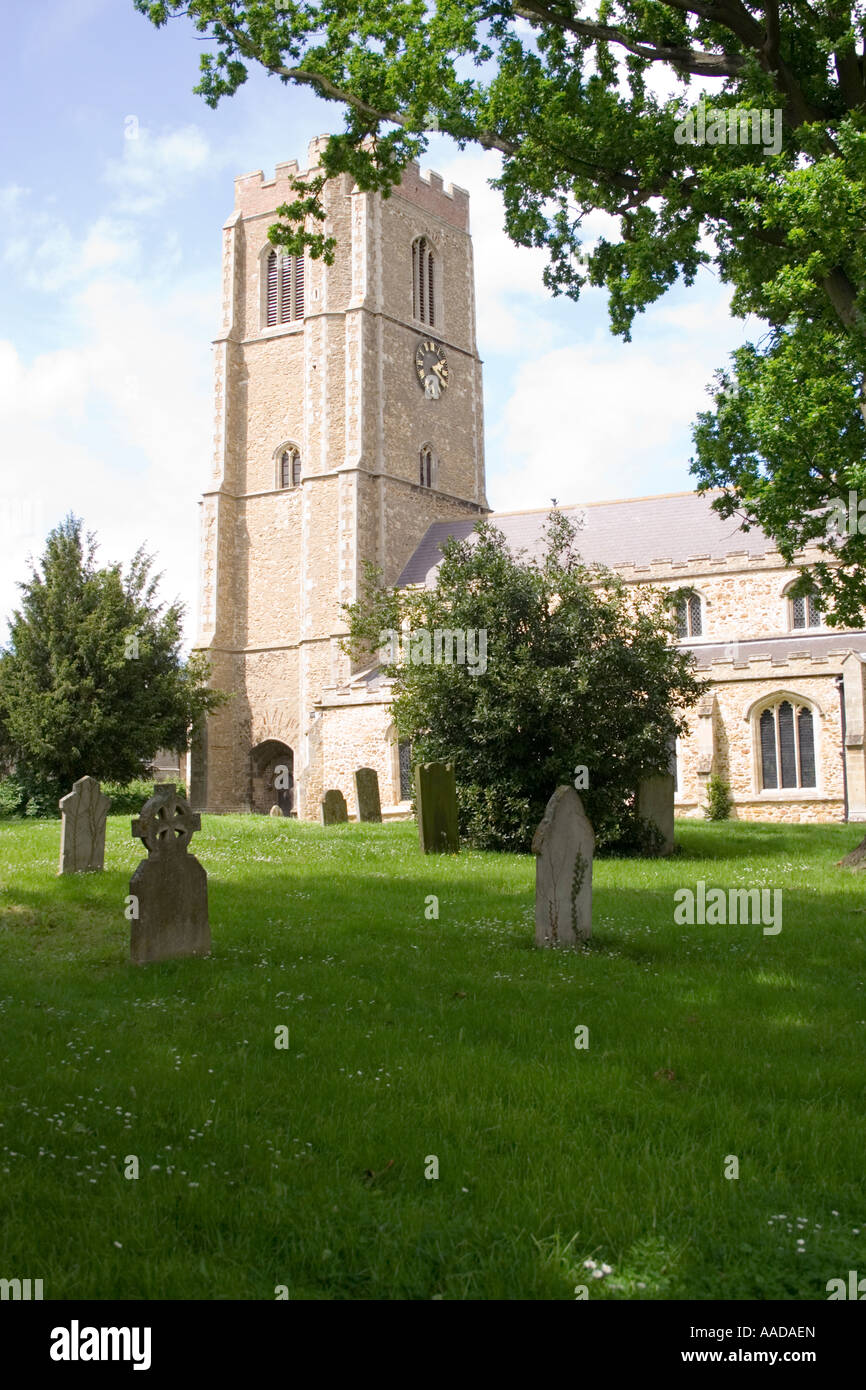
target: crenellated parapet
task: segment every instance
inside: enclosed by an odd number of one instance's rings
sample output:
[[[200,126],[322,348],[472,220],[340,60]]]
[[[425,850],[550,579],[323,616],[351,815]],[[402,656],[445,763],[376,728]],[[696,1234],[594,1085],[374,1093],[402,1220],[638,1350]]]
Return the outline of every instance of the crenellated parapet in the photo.
[[[321,155],[330,137],[324,135],[315,138],[309,143],[306,167],[301,168],[296,160],[287,161],[276,165],[273,178],[266,179],[261,169],[235,178],[235,210],[245,218],[274,212],[275,208],[295,197],[290,185],[292,179],[308,177],[321,171]],[[422,170],[414,160],[406,168],[401,183],[395,192],[428,213],[463,231],[469,230],[469,193],[460,186],[446,182],[434,170]]]

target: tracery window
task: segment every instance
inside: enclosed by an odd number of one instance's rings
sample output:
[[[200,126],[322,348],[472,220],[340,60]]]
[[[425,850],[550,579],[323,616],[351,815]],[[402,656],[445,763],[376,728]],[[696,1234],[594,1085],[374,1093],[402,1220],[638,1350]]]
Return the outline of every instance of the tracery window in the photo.
[[[763,709],[758,720],[759,750],[762,790],[770,790],[792,788],[814,788],[816,783],[815,736],[813,711],[805,705],[797,705],[788,699],[783,699]]]

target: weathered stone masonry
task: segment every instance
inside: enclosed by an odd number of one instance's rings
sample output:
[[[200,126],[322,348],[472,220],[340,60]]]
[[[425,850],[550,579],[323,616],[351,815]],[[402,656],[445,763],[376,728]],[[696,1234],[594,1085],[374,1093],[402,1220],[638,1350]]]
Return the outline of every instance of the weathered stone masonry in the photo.
[[[482,378],[476,343],[474,276],[467,193],[411,165],[391,198],[359,192],[347,177],[327,184],[325,232],[337,238],[336,262],[304,261],[304,316],[268,326],[266,317],[268,230],[299,166],[279,164],[271,181],[258,172],[235,180],[235,210],[223,229],[222,318],[214,349],[214,462],[201,505],[200,647],[211,659],[214,683],[234,696],[194,743],[190,759],[191,801],[199,810],[266,810],[275,803],[315,820],[324,791],[338,788],[355,815],[354,770],[365,765],[377,772],[384,817],[405,814],[388,685],[374,671],[353,670],[338,644],[345,629],[340,606],[357,598],[366,559],[382,567],[385,583],[433,583],[445,534],[467,534],[486,508]],[[789,588],[797,576],[759,532],[742,533],[692,493],[588,505],[580,510],[583,558],[614,567],[629,584],[689,589],[700,601],[701,631],[684,639],[712,684],[676,748],[677,814],[703,816],[712,772],[728,782],[738,818],[785,821],[866,820],[866,633],[794,629]],[[814,743],[814,786],[764,787],[759,724],[763,710],[782,701],[807,712]],[[432,251],[436,267],[433,327],[414,316],[412,245],[422,236]],[[447,355],[450,379],[439,399],[427,399],[414,371],[415,348],[430,337]],[[538,545],[547,509],[492,518],[519,549]],[[282,487],[280,456],[289,447],[300,453],[300,484]],[[421,448],[433,450],[432,486],[420,485]],[[316,173],[324,137],[309,146],[308,172]],[[291,788],[277,794],[278,769],[289,768]]]
[[[352,771],[361,764],[378,770],[384,806],[399,801],[386,700],[374,695],[364,718],[354,722],[356,749],[322,735],[320,725],[332,693],[353,674],[337,642],[345,630],[339,605],[356,599],[366,559],[382,566],[386,583],[394,581],[432,520],[485,515],[481,366],[475,338],[474,280],[467,194],[412,166],[390,199],[357,191],[347,177],[327,185],[325,231],[338,239],[334,266],[306,258],[304,317],[267,327],[264,312],[268,231],[299,167],[287,162],[267,182],[260,171],[236,180],[236,207],[224,228],[222,324],[215,345],[215,448],[211,482],[202,499],[200,646],[211,659],[214,683],[234,694],[230,704],[211,718],[191,757],[191,796],[196,807],[212,810],[257,809],[257,750],[290,750],[296,814],[315,819],[323,790],[337,785],[352,805]],[[435,326],[429,327],[413,316],[412,242],[423,235],[434,251],[437,273]],[[448,387],[437,400],[426,399],[413,370],[416,346],[429,335],[442,345],[450,370]],[[300,451],[302,474],[299,487],[280,487],[279,455],[289,444]],[[431,488],[419,486],[419,455],[423,444],[435,450],[436,469]],[[316,172],[324,138],[309,146],[309,173]]]

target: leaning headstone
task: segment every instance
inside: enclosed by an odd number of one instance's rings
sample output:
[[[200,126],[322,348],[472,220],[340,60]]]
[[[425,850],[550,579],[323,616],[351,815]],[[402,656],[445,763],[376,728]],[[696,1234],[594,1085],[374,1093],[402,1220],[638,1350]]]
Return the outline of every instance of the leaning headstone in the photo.
[[[458,818],[455,774],[452,764],[438,763],[416,764],[415,773],[416,812],[422,853],[455,853],[459,851]]]
[[[211,950],[206,870],[188,850],[192,834],[201,828],[200,814],[194,812],[173,784],[164,783],[154,786],[154,794],[145,804],[138,818],[131,823],[132,835],[142,840],[148,851],[148,857],[140,862],[130,881],[129,889],[134,914],[131,918],[130,954],[133,963],[145,963],[177,957],[207,955]]]
[[[348,822],[348,813],[347,804],[341,791],[332,789],[327,791],[321,801],[321,824],[326,825]]]
[[[381,806],[377,771],[367,767],[356,769],[354,777],[359,822],[381,822]]]
[[[72,791],[59,800],[62,815],[60,857],[58,873],[63,874],[99,870],[103,870],[107,812],[111,804],[111,798],[101,792],[99,781],[89,776],[85,776],[75,781]]]
[[[592,901],[592,869],[595,839],[593,829],[584,811],[580,797],[572,786],[559,786],[553,794],[533,838],[532,851],[536,858],[535,946],[568,946],[587,939],[591,936]]]
[[[656,828],[660,837],[659,846],[650,852],[660,856],[670,855],[674,849],[674,806],[675,780],[672,774],[662,774],[643,780],[638,787],[636,802],[636,809],[638,817]]]

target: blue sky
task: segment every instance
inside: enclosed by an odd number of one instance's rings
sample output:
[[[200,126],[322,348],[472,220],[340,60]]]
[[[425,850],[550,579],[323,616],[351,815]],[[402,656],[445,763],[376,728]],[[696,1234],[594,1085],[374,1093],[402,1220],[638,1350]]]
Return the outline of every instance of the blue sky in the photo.
[[[99,535],[102,560],[127,559],[142,542],[155,554],[166,597],[180,596],[189,608],[187,636],[193,638],[198,569],[197,500],[206,477],[212,434],[211,341],[218,322],[220,227],[233,207],[233,177],[295,156],[303,163],[309,138],[341,125],[340,109],[256,72],[236,96],[212,111],[193,93],[202,43],[186,19],[157,32],[124,0],[42,0],[6,10],[7,66],[0,102],[0,459],[0,612],[10,612],[30,554],[40,554],[47,531],[72,509]],[[679,286],[637,322],[631,345],[610,336],[603,292],[591,291],[578,303],[551,299],[542,284],[543,255],[511,246],[504,234],[500,199],[487,184],[498,168],[496,155],[465,151],[436,135],[423,163],[470,190],[477,273],[479,347],[484,363],[488,500],[498,510],[649,494],[689,488],[690,422],[705,404],[712,372],[745,336],[744,325],[729,319],[727,292],[708,271],[690,291]]]

